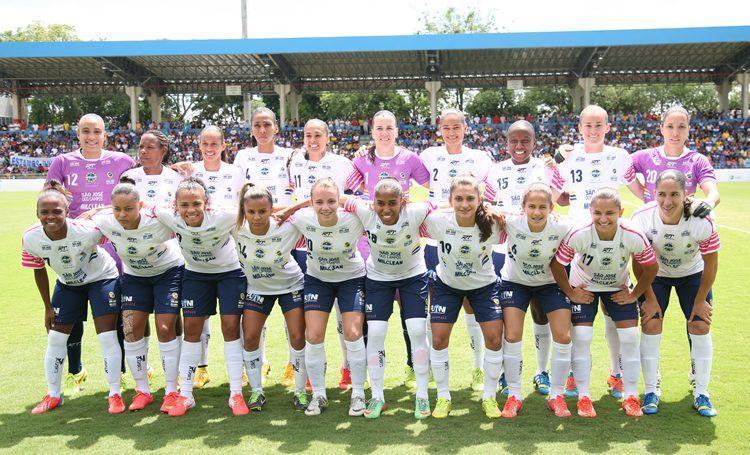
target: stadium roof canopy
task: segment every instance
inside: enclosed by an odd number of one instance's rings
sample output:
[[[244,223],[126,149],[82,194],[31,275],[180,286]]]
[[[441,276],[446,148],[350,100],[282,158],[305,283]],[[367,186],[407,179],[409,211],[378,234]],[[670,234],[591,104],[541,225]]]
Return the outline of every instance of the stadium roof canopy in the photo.
[[[0,42],[0,90],[20,95],[121,93],[124,86],[139,86],[158,93],[224,93],[226,85],[241,85],[243,92],[273,92],[275,84],[290,84],[298,91],[425,88],[425,81],[440,80],[443,88],[505,86],[507,79],[522,79],[525,85],[570,85],[580,77],[594,77],[597,85],[608,84],[718,82],[733,78],[737,73],[750,71],[750,26],[595,31],[311,38],[203,40],[168,40],[113,42]]]

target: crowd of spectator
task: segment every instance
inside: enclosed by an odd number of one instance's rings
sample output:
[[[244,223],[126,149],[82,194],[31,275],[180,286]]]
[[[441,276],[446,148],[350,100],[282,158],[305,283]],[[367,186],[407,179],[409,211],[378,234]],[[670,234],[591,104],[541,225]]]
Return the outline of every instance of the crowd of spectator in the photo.
[[[735,113],[725,114],[699,114],[692,118],[688,147],[705,154],[716,168],[750,168],[750,119],[743,119]],[[0,127],[0,175],[45,173],[46,169],[43,163],[25,166],[11,163],[11,155],[38,158],[49,158],[78,148],[74,124],[58,125],[32,125],[23,130],[12,127]],[[159,125],[107,125],[107,148],[134,154],[141,133],[150,127],[159,127],[170,137],[170,161],[199,160],[198,135],[202,126],[200,121],[186,122],[165,122]],[[610,119],[612,126],[608,139],[609,144],[624,148],[630,152],[659,145],[661,141],[659,117],[653,114],[613,114]],[[505,132],[511,122],[518,119],[495,115],[468,117],[469,129],[465,142],[468,147],[489,151],[497,160],[505,158],[506,138]],[[540,154],[552,153],[562,144],[579,142],[576,115],[558,115],[545,117],[526,117],[537,129],[537,150]],[[329,122],[331,151],[351,157],[362,147],[371,145],[368,121],[335,119]],[[427,147],[443,144],[438,125],[406,119],[399,122],[399,144],[419,153]],[[227,149],[231,158],[241,149],[253,145],[249,125],[243,123],[224,125]],[[303,141],[303,122],[292,122],[279,133],[277,144],[285,147],[301,149]]]

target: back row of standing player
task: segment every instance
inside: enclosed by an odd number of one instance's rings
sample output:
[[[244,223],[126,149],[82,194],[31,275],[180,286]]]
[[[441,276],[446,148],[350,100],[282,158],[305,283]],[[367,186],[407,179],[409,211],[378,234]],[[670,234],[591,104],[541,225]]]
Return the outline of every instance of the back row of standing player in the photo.
[[[635,194],[642,197],[645,190],[635,178],[634,168],[627,153],[604,145],[604,137],[608,129],[606,113],[594,106],[585,109],[581,116],[580,128],[584,139],[583,147],[573,151],[566,161],[562,163],[559,170],[546,167],[542,161],[530,156],[534,146],[533,128],[525,122],[517,122],[508,132],[511,159],[491,166],[485,154],[465,148],[462,143],[466,125],[462,115],[456,111],[447,111],[442,117],[441,129],[446,145],[440,148],[428,149],[419,157],[406,150],[396,147],[395,140],[397,135],[395,120],[390,113],[384,112],[375,115],[373,135],[376,145],[369,155],[357,158],[354,163],[355,171],[351,170],[351,163],[344,158],[324,152],[327,141],[327,130],[323,122],[312,121],[305,127],[305,151],[294,154],[290,151],[277,149],[273,144],[274,135],[277,130],[273,113],[266,110],[257,111],[253,118],[253,134],[260,143],[257,148],[241,152],[234,163],[245,167],[245,176],[230,166],[220,161],[223,150],[223,142],[220,129],[207,129],[201,136],[201,149],[204,155],[204,161],[196,166],[196,174],[206,182],[208,196],[214,206],[221,205],[224,201],[228,207],[236,206],[235,196],[246,177],[269,188],[274,202],[278,204],[288,199],[291,193],[296,193],[299,199],[307,198],[313,182],[326,175],[338,180],[339,187],[357,188],[361,182],[365,187],[365,193],[371,195],[375,194],[374,185],[385,176],[391,176],[397,179],[403,191],[407,190],[411,179],[430,187],[430,198],[438,202],[448,199],[451,194],[450,183],[453,177],[464,171],[473,171],[479,180],[487,181],[485,196],[491,201],[495,201],[505,209],[519,208],[524,200],[524,191],[530,183],[544,181],[552,183],[554,198],[566,190],[570,193],[571,214],[581,220],[590,219],[589,206],[597,187],[614,186],[620,183],[628,183]],[[719,200],[710,165],[706,167],[697,157],[702,157],[695,153],[682,150],[689,126],[689,118],[684,110],[677,109],[666,113],[662,130],[665,136],[665,144],[663,148],[641,152],[633,157],[636,164],[642,166],[639,170],[646,178],[646,196],[655,194],[656,175],[653,167],[643,167],[643,161],[648,160],[656,166],[663,162],[669,167],[683,168],[687,177],[686,190],[693,192],[696,184],[700,184],[708,195],[708,200],[696,203],[694,212],[703,213]],[[521,303],[522,312],[516,314],[513,295],[524,294],[523,290],[507,288],[508,285],[519,284],[510,271],[514,270],[514,265],[519,266],[520,259],[523,255],[518,253],[519,245],[514,244],[508,257],[512,259],[504,270],[508,270],[509,275],[503,273],[504,285],[500,295],[506,315],[505,357],[506,369],[508,373],[511,396],[506,403],[504,414],[511,417],[521,408],[520,395],[520,334],[519,327],[522,327],[523,317],[526,308]],[[446,297],[438,297],[433,302],[433,325],[433,333],[436,327],[441,327],[436,340],[433,334],[431,358],[439,391],[438,402],[433,415],[438,416],[447,415],[450,409],[450,399],[446,387],[441,387],[443,376],[447,387],[447,337],[450,332],[449,327],[446,333],[441,323],[440,311],[445,306],[436,301]],[[614,318],[616,327],[614,332],[618,340],[623,341],[622,346],[616,349],[615,359],[622,355],[624,365],[638,360],[637,327],[637,315],[629,319]],[[143,198],[149,200],[170,200],[174,194],[174,187],[165,181],[175,178],[169,175],[167,179],[159,178],[149,178],[147,169],[138,173],[138,170],[130,171],[136,173],[135,179]],[[575,264],[588,262],[590,267],[595,256],[589,252],[576,251],[584,260],[575,260],[570,282],[579,287],[584,283],[593,291],[608,292],[612,294],[612,286],[624,285],[622,273],[613,281],[603,273],[601,279],[607,278],[611,281],[601,284],[605,289],[596,289],[598,277],[592,273],[588,275],[584,269],[576,273]],[[595,415],[588,399],[587,375],[576,373],[587,369],[585,365],[576,368],[576,359],[581,360],[589,355],[578,355],[573,353],[573,371],[579,384],[579,415]],[[475,351],[486,352],[488,356],[484,361],[479,360],[479,365],[484,364],[484,371],[488,371],[487,365],[503,365],[503,356],[499,349],[499,342],[502,336],[489,337],[491,342],[487,350],[478,348],[476,340],[482,340],[482,328],[478,337],[471,334],[471,321],[467,316],[467,326],[469,326]],[[573,342],[590,340],[590,325],[594,316],[589,314],[579,315],[574,314],[593,308],[595,313],[596,306],[585,305],[581,307],[575,306],[573,319],[575,326],[573,333]],[[569,341],[569,330],[565,334],[564,324],[556,324],[557,317],[553,316],[553,336],[555,347],[553,355],[553,366],[556,359],[565,358],[566,346],[569,353],[570,344],[564,342],[567,335]],[[535,378],[535,382],[544,386],[544,377],[549,354],[549,341],[547,341],[546,354],[544,343],[545,333],[535,327],[535,333],[540,347],[538,355],[540,368]],[[348,352],[355,354],[359,378],[355,382],[359,384],[365,381],[361,370],[363,345],[359,343],[362,339],[356,338],[357,332],[349,329],[352,340],[345,343]],[[552,372],[558,370],[557,379],[553,380],[550,405],[558,414],[565,414],[567,407],[563,410],[560,403],[560,374],[565,375],[564,369],[553,367]],[[493,372],[485,379],[485,412],[490,416],[497,416],[499,412],[496,402],[493,408],[494,394],[486,384],[495,384],[497,375]],[[634,395],[633,373],[637,384],[638,367],[634,368],[627,368],[625,393],[629,396],[625,403]],[[355,397],[363,397],[363,391],[355,384],[352,401],[352,408],[356,413],[363,408],[363,403],[355,403]],[[290,329],[290,339],[293,351],[299,351],[299,333],[293,336]],[[572,300],[581,303],[583,297],[580,291],[573,291],[561,284],[562,287],[570,297],[572,292],[578,292]],[[377,401],[383,402],[382,389],[377,393],[376,403],[370,414],[379,414],[380,410]],[[445,374],[435,372],[435,365],[441,361],[445,357]],[[615,206],[615,213],[619,208],[619,202],[605,194],[599,200],[612,202]],[[600,264],[596,269],[607,268],[606,259],[613,260],[610,256],[597,258]],[[152,133],[150,139],[149,134],[144,135],[144,142],[160,139],[158,133]],[[631,239],[630,243],[621,240],[620,247],[626,244],[629,248],[638,246],[638,242]],[[454,282],[455,286],[445,286],[449,290],[448,295],[460,288],[466,287]],[[636,257],[649,266],[648,254],[638,251],[642,255]],[[489,322],[486,314],[479,317],[470,317],[475,321],[480,318],[479,325]],[[696,407],[699,407],[698,398],[702,395],[707,403],[707,392],[696,387],[696,392],[703,392],[696,399]],[[450,246],[446,249],[445,244],[450,245],[443,240],[441,247],[441,254],[450,254]],[[317,393],[316,398],[321,398],[320,386],[313,381],[313,387]],[[557,255],[561,263],[572,260],[568,255]],[[493,254],[499,269],[503,269],[499,263],[502,259],[501,254]],[[450,231],[456,231],[453,227],[433,237],[440,239]],[[590,242],[589,247],[593,248],[596,243],[606,244],[599,231],[600,242]],[[506,226],[505,235],[509,233],[517,223],[510,223]],[[370,365],[384,363],[384,359],[371,359]],[[527,238],[529,233],[516,233],[516,239]],[[533,257],[534,248],[530,247],[522,250]],[[431,255],[430,249],[435,248],[428,245],[426,255],[429,264]],[[605,304],[613,302],[607,300],[609,295],[595,295],[602,298]],[[241,375],[242,355],[238,363],[237,355],[233,356],[235,364],[239,363]],[[170,172],[164,167],[158,174],[162,177]],[[612,376],[615,380],[615,390],[617,387],[617,373],[614,367]],[[630,399],[630,406],[625,408],[635,413],[635,406]],[[587,346],[581,346],[573,352],[586,352]],[[434,280],[439,290],[442,283],[439,276]],[[597,229],[607,226],[606,219],[603,224],[593,224]],[[532,220],[528,219],[526,229],[533,229]],[[195,332],[189,329],[186,321],[186,342],[189,338],[188,332]],[[234,382],[230,373],[230,388],[236,389]],[[540,210],[536,205],[544,205],[544,197],[539,204],[535,203],[535,210]],[[308,334],[308,348],[318,343],[312,343]],[[384,330],[377,329],[378,337],[382,334],[384,339]],[[483,175],[483,171],[492,169],[489,176]],[[585,300],[594,300],[594,296],[585,295]],[[537,299],[547,303],[542,293]],[[373,380],[373,392],[376,393],[376,384],[377,380]],[[570,243],[574,236],[570,237],[566,243],[575,250]],[[665,306],[663,294],[658,302]],[[553,308],[549,313],[555,316],[557,308]],[[415,361],[415,368],[425,363]],[[654,343],[658,354],[658,343],[650,342],[651,347]],[[627,300],[633,297],[632,293],[625,296]],[[614,226],[620,226],[616,216]],[[376,242],[368,235],[371,245]],[[415,353],[420,349],[416,346],[412,346]],[[262,156],[270,150],[270,157]],[[571,253],[567,248],[561,248],[564,252]],[[549,329],[547,329],[546,339],[549,340]],[[556,235],[562,240],[566,235]],[[577,326],[589,327],[588,331]],[[227,356],[228,368],[230,356],[228,352]],[[691,246],[688,242],[686,247],[689,251]],[[494,333],[502,333],[502,324],[499,331]],[[587,235],[593,235],[590,228]],[[632,311],[627,313],[628,317],[632,316]],[[688,310],[686,316],[693,316]],[[356,321],[353,326],[362,325]],[[379,377],[382,385],[382,371]],[[239,317],[235,325],[239,327]],[[353,325],[345,322],[345,327]],[[450,314],[447,321],[452,322]],[[404,317],[406,321],[414,318]],[[235,340],[239,340],[239,334],[236,335]],[[319,404],[323,401],[313,399]],[[649,389],[645,400],[648,401]],[[547,270],[547,279],[551,276]],[[477,367],[476,355],[474,367]],[[666,273],[673,279],[673,274]],[[698,334],[707,336],[710,341],[710,335]],[[366,351],[370,353],[370,345]],[[484,338],[488,337],[485,330]],[[619,296],[613,296],[614,301]],[[299,362],[299,352],[296,360]],[[373,372],[371,367],[371,377],[373,377]],[[700,404],[704,409],[706,404]],[[623,232],[630,232],[626,228]],[[662,253],[660,257],[669,253]],[[627,266],[627,259],[623,265]],[[617,310],[617,306],[610,309]],[[376,322],[371,326],[378,326]],[[653,405],[647,409],[654,409]],[[653,234],[654,228],[649,231]],[[590,360],[587,368],[590,369]],[[417,403],[417,412],[420,404]],[[404,312],[402,304],[402,317]],[[344,176],[349,176],[345,181]],[[519,226],[524,226],[522,221]],[[293,342],[293,337],[298,341]],[[456,219],[460,214],[456,213]],[[648,287],[648,283],[642,287]],[[516,321],[510,324],[510,320]],[[555,331],[555,327],[561,328]],[[377,371],[374,377],[378,377]],[[420,394],[418,389],[418,401]],[[417,383],[423,382],[418,379]],[[536,280],[531,281],[538,284]],[[658,410],[658,399],[656,405]],[[697,239],[702,241],[707,239]],[[650,405],[654,403],[644,403]],[[621,232],[618,228],[617,233]]]

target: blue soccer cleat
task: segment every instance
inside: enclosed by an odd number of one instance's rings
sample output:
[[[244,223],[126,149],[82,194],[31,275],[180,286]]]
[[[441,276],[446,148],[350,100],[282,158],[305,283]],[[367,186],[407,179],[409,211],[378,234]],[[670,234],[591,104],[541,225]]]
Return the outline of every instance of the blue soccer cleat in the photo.
[[[500,375],[499,381],[500,391],[503,396],[509,396],[509,390],[508,386],[504,373]]]
[[[643,414],[648,415],[652,415],[658,413],[658,408],[660,400],[657,394],[652,392],[653,393],[647,393],[644,397],[642,404],[642,410]]]
[[[570,372],[567,378],[564,391],[564,395],[569,398],[578,396],[578,390],[576,382],[572,372]]]
[[[694,407],[700,415],[707,417],[713,417],[717,415],[717,411],[715,410],[708,397],[704,395],[700,395],[694,399]]]
[[[548,372],[542,371],[541,373],[534,376],[533,380],[533,384],[538,393],[544,396],[548,396],[549,394],[551,383],[550,385],[550,380]]]

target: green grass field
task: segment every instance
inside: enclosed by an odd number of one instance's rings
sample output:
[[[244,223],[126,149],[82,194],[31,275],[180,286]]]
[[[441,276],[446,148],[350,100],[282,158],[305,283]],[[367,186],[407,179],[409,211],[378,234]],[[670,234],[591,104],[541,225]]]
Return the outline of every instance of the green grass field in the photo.
[[[742,400],[749,396],[747,353],[749,334],[744,316],[749,299],[746,259],[750,258],[750,183],[722,183],[722,203],[717,210],[722,246],[719,275],[714,290],[716,303],[713,328],[715,352],[711,389],[713,402],[720,414],[714,419],[701,418],[693,410],[687,379],[689,360],[683,316],[675,305],[667,313],[662,348],[663,401],[659,415],[637,419],[627,418],[606,392],[605,381],[609,364],[601,320],[597,321],[593,348],[592,393],[599,416],[595,420],[554,418],[546,409],[544,399],[532,390],[531,383],[535,362],[533,338],[525,338],[524,409],[516,419],[491,421],[483,416],[477,394],[469,391],[471,359],[462,317],[451,339],[451,381],[453,392],[453,413],[447,420],[413,420],[413,397],[402,384],[405,351],[396,314],[392,319],[387,345],[386,396],[389,409],[379,421],[347,417],[348,396],[337,389],[340,352],[334,324],[330,324],[327,340],[330,410],[315,419],[292,410],[291,395],[278,384],[287,356],[280,313],[276,309],[269,320],[268,354],[273,366],[266,388],[268,403],[264,411],[240,418],[232,417],[226,403],[228,392],[218,320],[214,317],[210,367],[212,381],[207,388],[196,392],[198,406],[179,420],[158,413],[157,402],[145,412],[112,416],[106,413],[106,387],[98,342],[90,319],[87,324],[84,342],[84,361],[91,375],[82,394],[67,401],[61,409],[39,416],[31,416],[30,409],[47,392],[42,362],[46,343],[42,306],[34,285],[31,271],[20,267],[21,234],[35,220],[34,193],[1,193],[0,201],[5,217],[0,226],[0,367],[0,450],[21,453],[59,452],[84,449],[93,452],[159,451],[165,453],[219,451],[225,452],[396,453],[453,452],[572,453],[576,452],[727,453],[749,453],[747,423],[750,413]],[[163,381],[155,338],[150,346],[156,401],[163,397]],[[627,214],[635,207],[635,200],[628,199]],[[124,392],[128,404],[134,392]],[[431,388],[432,405],[436,396]]]

